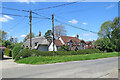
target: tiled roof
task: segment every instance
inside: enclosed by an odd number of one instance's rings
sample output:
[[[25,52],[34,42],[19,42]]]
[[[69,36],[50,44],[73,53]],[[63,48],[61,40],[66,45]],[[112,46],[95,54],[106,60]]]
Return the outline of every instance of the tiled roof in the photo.
[[[70,49],[73,50],[74,50],[78,47],[76,46],[74,46]]]
[[[73,45],[80,45],[77,43],[80,43],[80,41],[83,41],[75,37],[64,36],[60,36],[66,45],[68,45],[68,42],[72,41]]]
[[[87,45],[91,43],[91,41],[87,41],[85,42]]]
[[[58,40],[55,40],[55,42],[56,46],[60,46],[63,45],[60,40],[56,39]]]

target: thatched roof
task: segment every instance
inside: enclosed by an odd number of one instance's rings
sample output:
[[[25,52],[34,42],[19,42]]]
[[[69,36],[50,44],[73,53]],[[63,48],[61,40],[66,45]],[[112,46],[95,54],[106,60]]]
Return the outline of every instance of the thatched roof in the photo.
[[[45,37],[42,36],[38,37],[32,38],[32,49],[37,49],[39,45],[49,45],[49,43]],[[23,46],[27,46],[30,47],[30,39],[26,40],[23,44]],[[37,44],[37,46],[34,45]]]

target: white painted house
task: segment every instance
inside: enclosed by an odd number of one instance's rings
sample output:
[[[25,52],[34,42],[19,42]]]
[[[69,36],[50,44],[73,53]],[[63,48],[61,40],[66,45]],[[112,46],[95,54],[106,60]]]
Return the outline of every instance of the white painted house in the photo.
[[[77,34],[77,37],[61,36],[58,36],[60,37],[56,40],[55,41],[55,46],[54,47],[55,51],[58,51],[58,48],[63,45],[69,46],[71,49],[72,50],[85,49],[85,41],[79,39]],[[49,51],[53,51],[53,42],[52,42],[49,47]]]

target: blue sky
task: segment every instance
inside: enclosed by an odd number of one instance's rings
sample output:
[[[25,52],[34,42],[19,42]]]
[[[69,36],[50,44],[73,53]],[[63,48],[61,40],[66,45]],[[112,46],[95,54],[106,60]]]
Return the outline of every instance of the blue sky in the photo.
[[[113,20],[114,18],[118,16],[118,3],[116,2],[81,2],[77,3],[65,6],[59,7],[53,9],[49,9],[38,11],[34,11],[41,15],[48,16],[46,17],[51,17],[52,13],[55,15],[55,18],[72,25],[78,26],[78,27],[93,31],[98,32],[100,29],[102,23],[109,20]],[[8,39],[10,36],[17,37],[19,41],[22,41],[24,38],[29,32],[29,18],[19,17],[12,16],[8,15],[2,15],[0,18],[0,22],[2,22],[2,29],[7,32],[8,32]],[[17,2],[3,2],[2,5],[4,7],[6,7],[18,9],[23,10],[21,9],[28,10],[32,10],[41,8],[45,8],[46,7],[58,5],[66,3],[67,2],[23,2],[25,3]],[[47,30],[53,29],[52,28],[51,21],[46,19],[42,19],[43,18],[39,19],[32,19],[32,32],[36,34],[34,35],[38,35],[39,31],[41,31],[42,35],[43,36]],[[97,35],[89,32],[84,31],[74,28],[73,28],[69,26],[63,25],[67,31],[67,35],[70,36],[75,36],[78,34],[80,39],[82,39],[86,41],[91,40],[95,40],[99,37]],[[25,17],[25,15],[29,16],[29,13],[25,12],[14,11],[12,10],[2,9],[2,12],[5,13],[13,14],[24,15]],[[60,23],[55,22],[55,26],[58,25],[60,25]],[[38,15],[33,14],[33,17],[38,17],[40,16],[36,16]]]

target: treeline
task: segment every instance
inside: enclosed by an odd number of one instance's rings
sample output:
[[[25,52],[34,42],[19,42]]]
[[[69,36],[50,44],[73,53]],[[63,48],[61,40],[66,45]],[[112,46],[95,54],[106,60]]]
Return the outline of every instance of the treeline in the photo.
[[[108,21],[104,22],[101,26],[101,28],[98,34],[99,38],[97,39],[95,43],[95,47],[103,51],[111,52],[115,51],[120,52],[120,18],[119,17],[115,17],[113,21]]]

